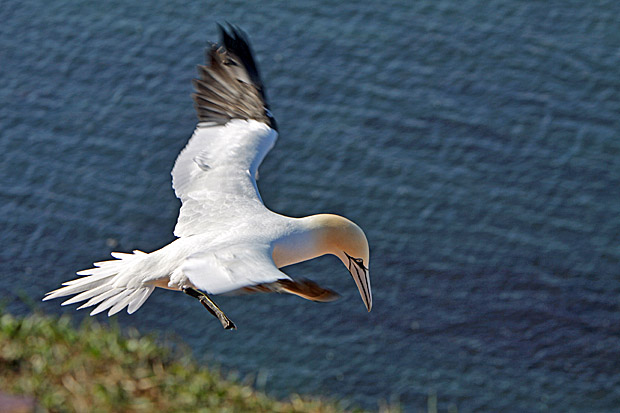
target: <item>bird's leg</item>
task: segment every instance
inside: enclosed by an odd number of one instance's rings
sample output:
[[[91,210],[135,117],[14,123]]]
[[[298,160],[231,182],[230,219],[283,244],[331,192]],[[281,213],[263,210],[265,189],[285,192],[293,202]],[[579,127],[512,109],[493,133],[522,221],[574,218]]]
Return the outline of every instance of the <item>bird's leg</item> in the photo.
[[[217,318],[218,318],[222,325],[226,329],[236,329],[235,325],[224,313],[208,295],[191,287],[184,287],[183,292],[199,300],[208,311]]]

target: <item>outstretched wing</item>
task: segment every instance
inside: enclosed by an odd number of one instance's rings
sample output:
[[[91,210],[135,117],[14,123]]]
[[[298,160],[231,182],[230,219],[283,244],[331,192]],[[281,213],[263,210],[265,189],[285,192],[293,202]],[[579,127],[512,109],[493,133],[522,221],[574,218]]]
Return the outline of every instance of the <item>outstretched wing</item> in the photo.
[[[310,280],[294,280],[276,267],[271,256],[271,247],[267,244],[253,244],[237,244],[212,251],[201,252],[188,257],[183,264],[182,272],[194,286],[210,294],[272,292],[287,293],[297,295],[308,300],[324,302],[332,301],[340,297],[336,292],[322,287]]]
[[[191,140],[178,157],[172,172],[175,193],[182,203],[174,233],[178,237],[186,236],[202,233],[209,229],[235,222],[237,217],[251,216],[265,209],[257,189],[255,177],[258,167],[275,142],[278,133],[264,124],[253,120],[248,121],[235,119],[222,126],[198,126]]]
[[[249,286],[272,283],[281,280],[292,280],[276,267],[271,257],[271,250],[269,245],[251,244],[238,244],[233,246],[195,254],[187,258],[182,267],[182,273],[198,288],[210,294],[221,294],[231,292]]]
[[[208,52],[209,66],[199,66],[200,78],[193,81],[196,91],[193,95],[198,116],[200,121],[191,139],[176,160],[172,173],[173,188],[182,205],[174,234],[179,237],[200,233],[216,225],[224,225],[238,217],[264,208],[256,184],[256,174],[260,164],[277,139],[275,124],[265,101],[265,94],[251,50],[244,36],[236,29],[231,27],[231,33],[222,28],[223,46],[213,45]]]

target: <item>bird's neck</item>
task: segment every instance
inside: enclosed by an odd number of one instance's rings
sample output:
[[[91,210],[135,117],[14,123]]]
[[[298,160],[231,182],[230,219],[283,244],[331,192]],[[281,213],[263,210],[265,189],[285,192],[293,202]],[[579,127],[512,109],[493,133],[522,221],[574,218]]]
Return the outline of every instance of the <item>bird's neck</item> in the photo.
[[[275,264],[279,268],[312,259],[327,254],[333,254],[342,259],[344,258],[339,255],[343,255],[336,242],[340,237],[341,233],[345,231],[346,223],[351,222],[343,218],[335,215],[323,214],[300,218],[292,218],[289,229],[286,234],[275,242],[272,256]]]

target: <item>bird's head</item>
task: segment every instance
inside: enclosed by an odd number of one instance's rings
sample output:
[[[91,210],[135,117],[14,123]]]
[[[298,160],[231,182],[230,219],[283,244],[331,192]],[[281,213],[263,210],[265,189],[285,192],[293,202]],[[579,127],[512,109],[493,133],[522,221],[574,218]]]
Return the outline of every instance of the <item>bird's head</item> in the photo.
[[[322,241],[329,251],[329,253],[336,255],[343,263],[347,268],[356,283],[362,299],[368,311],[372,309],[372,296],[369,273],[369,247],[367,239],[362,229],[357,225],[351,221],[343,217],[335,215],[325,214],[320,216],[323,237]]]

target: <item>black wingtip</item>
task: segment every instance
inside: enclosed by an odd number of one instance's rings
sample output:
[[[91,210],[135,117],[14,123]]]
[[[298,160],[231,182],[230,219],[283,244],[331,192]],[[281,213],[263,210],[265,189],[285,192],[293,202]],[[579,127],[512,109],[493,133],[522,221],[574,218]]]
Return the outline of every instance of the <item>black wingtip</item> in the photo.
[[[277,130],[275,120],[270,112],[260,75],[246,34],[236,26],[227,22],[223,24],[216,23],[221,35],[220,45],[212,44],[207,53],[208,66],[199,66],[200,80],[193,83],[197,93],[192,94],[199,119],[203,122],[213,122],[217,124],[225,124],[232,118],[249,119],[255,119],[265,123]]]
[[[262,98],[266,101],[264,90],[261,79],[252,49],[250,46],[247,34],[238,27],[227,22],[225,23],[227,28],[218,23],[218,28],[219,28],[222,40],[221,43],[227,51],[239,57],[246,69],[252,81],[259,90]]]
[[[224,25],[217,23],[222,39],[221,43],[227,51],[237,56],[241,59],[244,66],[252,82],[257,89],[264,103],[266,115],[268,117],[270,126],[277,130],[277,125],[275,120],[271,113],[257,63],[254,58],[254,54],[246,33],[238,26],[225,21]]]

